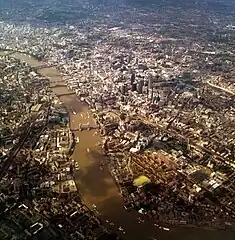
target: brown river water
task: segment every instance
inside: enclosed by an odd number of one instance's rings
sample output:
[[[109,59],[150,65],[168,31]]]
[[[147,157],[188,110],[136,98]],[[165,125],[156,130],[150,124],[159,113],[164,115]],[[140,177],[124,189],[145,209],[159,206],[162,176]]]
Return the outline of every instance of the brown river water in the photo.
[[[80,169],[76,176],[76,181],[84,201],[89,206],[95,204],[102,220],[108,220],[116,224],[110,229],[119,233],[124,239],[133,240],[146,240],[155,234],[157,240],[170,240],[174,239],[189,240],[235,240],[235,233],[220,231],[215,231],[186,228],[174,228],[169,231],[164,231],[157,228],[151,220],[146,220],[142,223],[139,224],[137,218],[140,214],[133,212],[127,212],[123,207],[122,198],[107,169],[100,171],[100,162],[102,159],[101,150],[98,144],[102,141],[99,135],[95,133],[95,129],[90,131],[74,131],[76,137],[79,137],[80,141],[76,146],[72,158],[79,162]],[[87,106],[80,101],[74,94],[65,87],[54,87],[53,92],[58,95],[64,95],[59,97],[61,101],[66,107],[70,114],[70,126],[72,131],[78,128],[79,123],[86,123],[95,124]],[[50,78],[51,84],[61,84],[62,82],[59,72],[55,68],[45,68],[38,70],[39,73],[49,78]],[[11,55],[11,56],[25,61],[33,67],[40,66],[44,64],[24,54],[16,53]],[[119,225],[125,230],[125,235],[118,231]]]

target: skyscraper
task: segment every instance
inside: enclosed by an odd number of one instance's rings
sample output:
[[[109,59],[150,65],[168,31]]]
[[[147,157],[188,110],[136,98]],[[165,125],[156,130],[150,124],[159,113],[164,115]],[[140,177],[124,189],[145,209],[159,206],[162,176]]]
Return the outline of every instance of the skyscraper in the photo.
[[[151,89],[153,88],[153,77],[154,76],[150,75],[148,77],[148,88]]]
[[[135,73],[132,73],[131,76],[131,85],[134,83],[135,79]]]
[[[126,90],[127,88],[125,84],[122,84],[120,88],[121,94],[124,95],[126,94]]]
[[[137,82],[133,82],[133,84],[131,86],[131,90],[132,92],[137,90]]]
[[[143,93],[144,79],[140,79],[138,83],[137,90],[138,93],[141,94]]]

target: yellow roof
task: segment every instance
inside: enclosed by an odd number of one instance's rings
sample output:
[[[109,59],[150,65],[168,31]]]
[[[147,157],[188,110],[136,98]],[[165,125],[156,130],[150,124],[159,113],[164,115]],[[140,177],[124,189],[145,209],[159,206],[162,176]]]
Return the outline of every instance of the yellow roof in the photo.
[[[67,153],[68,149],[69,148],[61,147],[60,150],[61,153]]]
[[[147,184],[148,183],[152,182],[151,181],[148,177],[141,175],[143,176],[140,176],[133,181],[133,185],[137,187],[141,187]]]
[[[38,112],[40,109],[42,105],[43,104],[37,104],[31,107],[31,111],[36,112]]]

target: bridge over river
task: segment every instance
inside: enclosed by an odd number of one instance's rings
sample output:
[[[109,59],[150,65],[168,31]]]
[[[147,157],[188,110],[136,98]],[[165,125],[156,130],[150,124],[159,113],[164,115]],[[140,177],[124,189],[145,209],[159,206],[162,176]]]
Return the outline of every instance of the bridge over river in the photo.
[[[95,204],[100,214],[101,219],[111,221],[114,223],[113,230],[118,232],[118,227],[122,226],[126,233],[123,237],[124,239],[133,240],[146,240],[155,234],[156,234],[158,240],[169,240],[173,239],[186,240],[206,240],[210,239],[217,240],[235,240],[235,235],[232,233],[220,231],[208,231],[199,229],[181,228],[175,228],[170,230],[169,232],[161,230],[155,227],[152,221],[146,219],[144,223],[139,224],[137,220],[138,214],[134,212],[127,212],[123,207],[122,199],[107,169],[100,171],[100,163],[103,157],[98,144],[101,140],[98,134],[95,134],[95,130],[89,131],[74,131],[75,137],[79,137],[80,141],[76,145],[75,150],[72,157],[80,163],[80,170],[76,177],[76,180],[81,192],[81,194],[85,202],[89,205]],[[85,124],[89,122],[89,126],[95,126],[95,123],[86,105],[78,100],[75,94],[63,86],[53,88],[55,94],[59,95],[61,100],[69,111],[72,108],[77,114],[70,113],[70,126],[72,131],[77,130],[78,124]],[[49,78],[53,87],[57,82],[61,83],[61,76],[55,67],[37,69],[39,73]],[[12,56],[25,61],[32,66],[36,67],[44,64],[28,56],[18,53],[14,53]]]

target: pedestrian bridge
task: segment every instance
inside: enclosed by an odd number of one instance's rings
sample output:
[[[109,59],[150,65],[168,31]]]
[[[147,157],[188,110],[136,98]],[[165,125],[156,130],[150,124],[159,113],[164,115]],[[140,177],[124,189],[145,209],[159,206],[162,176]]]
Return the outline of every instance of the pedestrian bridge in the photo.
[[[34,70],[38,70],[46,68],[56,67],[58,65],[54,64],[48,65],[49,64],[44,64],[39,66],[33,67]]]
[[[71,93],[59,94],[56,96],[60,97],[74,95],[76,93],[72,92]]]
[[[15,53],[17,52],[15,51],[5,50],[6,53],[2,55],[2,56],[6,57],[14,54]],[[1,50],[0,49],[0,51],[1,51]]]
[[[66,84],[51,84],[50,88],[64,87],[68,87],[67,86]]]

